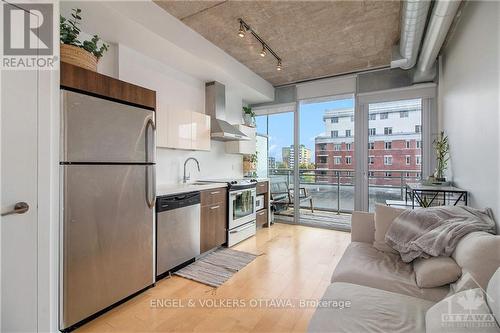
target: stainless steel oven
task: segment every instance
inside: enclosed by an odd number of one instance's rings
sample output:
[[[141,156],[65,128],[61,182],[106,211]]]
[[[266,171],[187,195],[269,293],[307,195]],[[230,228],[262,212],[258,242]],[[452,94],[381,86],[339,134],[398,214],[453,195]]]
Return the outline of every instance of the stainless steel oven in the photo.
[[[235,228],[252,221],[256,220],[256,190],[255,185],[252,187],[243,189],[233,190],[229,190],[229,229]]]

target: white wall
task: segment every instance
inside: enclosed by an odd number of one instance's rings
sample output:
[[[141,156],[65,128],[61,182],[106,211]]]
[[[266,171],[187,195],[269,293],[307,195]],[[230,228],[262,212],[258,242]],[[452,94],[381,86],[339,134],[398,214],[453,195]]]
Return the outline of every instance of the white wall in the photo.
[[[169,66],[147,57],[136,51],[122,45],[118,45],[119,79],[157,91],[157,112],[197,112],[204,113],[205,105],[205,83],[186,74],[176,70]],[[177,183],[182,180],[183,172],[183,164],[186,158],[191,156],[197,158],[200,163],[201,172],[199,174],[194,164],[189,164],[188,169],[193,179],[202,178],[215,178],[242,177],[242,155],[225,154],[225,147],[223,142],[212,141],[210,152],[177,150],[162,148],[157,148],[157,184],[168,184]],[[226,111],[227,120],[231,123],[241,123],[242,100],[240,96],[228,89],[226,93]]]
[[[273,86],[242,64],[183,23],[156,5],[153,1],[60,1],[61,14],[68,18],[72,8],[80,8],[82,12],[82,30],[88,32],[93,35],[97,34],[102,38],[112,43],[124,45],[139,51],[145,55],[202,81],[216,80],[236,91],[249,103],[260,103],[274,100],[274,90]]]
[[[499,232],[500,230],[499,161],[499,90],[499,42],[500,2],[470,1],[465,7],[457,28],[443,54],[442,61],[442,68],[439,86],[441,125],[450,139],[451,157],[449,175],[458,186],[470,191],[470,204],[474,207],[491,207],[494,211]]]

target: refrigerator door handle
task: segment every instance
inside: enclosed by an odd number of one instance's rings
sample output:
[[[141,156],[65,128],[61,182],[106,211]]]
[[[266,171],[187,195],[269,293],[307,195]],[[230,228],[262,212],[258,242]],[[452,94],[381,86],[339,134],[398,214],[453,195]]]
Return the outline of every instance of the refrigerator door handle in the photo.
[[[155,205],[156,197],[156,190],[155,186],[156,182],[156,173],[155,166],[153,165],[147,165],[146,168],[146,202],[148,206],[148,207],[152,209]],[[152,183],[150,186],[149,177],[149,168],[151,167],[153,168],[152,177]],[[151,196],[151,201],[150,199]]]
[[[153,131],[153,140],[154,138],[154,133],[156,130],[156,126],[153,119],[151,118],[150,117],[147,121],[145,129],[145,162],[148,163],[150,162],[149,157],[149,153],[150,149],[149,144],[150,146],[149,139],[149,130],[148,132],[149,127],[151,127]],[[155,149],[154,145],[153,148],[154,149]]]
[[[152,184],[150,184],[149,179],[149,164],[146,168],[146,202],[148,207],[152,209],[155,205],[156,197],[156,172],[155,167],[156,166],[152,165],[153,169],[152,176]],[[155,124],[152,118],[149,118],[146,125],[145,136],[145,151],[146,163],[150,162],[149,159],[149,149],[150,151],[149,142],[149,132],[148,130],[150,126],[153,131],[153,139],[154,137],[154,132],[156,128]],[[155,148],[153,145],[153,153]],[[151,196],[151,201],[150,199]]]

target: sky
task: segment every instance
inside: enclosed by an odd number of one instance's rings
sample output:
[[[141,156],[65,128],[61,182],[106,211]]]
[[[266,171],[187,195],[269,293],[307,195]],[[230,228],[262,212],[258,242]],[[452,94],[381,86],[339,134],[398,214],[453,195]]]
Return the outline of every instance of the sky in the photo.
[[[354,99],[339,100],[319,103],[302,104],[300,107],[300,144],[304,145],[312,151],[312,163],[314,160],[314,138],[320,135],[324,135],[325,126],[322,118],[326,110],[347,108],[348,107],[353,107]],[[261,134],[266,134],[266,123],[269,118],[268,147],[270,157],[275,157],[277,161],[282,161],[282,147],[288,147],[293,144],[293,126],[294,116],[292,112],[277,114],[266,116],[260,116],[256,117],[257,128],[257,132]]]

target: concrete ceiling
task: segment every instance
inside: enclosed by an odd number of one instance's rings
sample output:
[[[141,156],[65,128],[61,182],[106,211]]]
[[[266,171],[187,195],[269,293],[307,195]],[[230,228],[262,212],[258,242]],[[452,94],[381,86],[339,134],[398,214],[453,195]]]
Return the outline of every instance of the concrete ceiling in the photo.
[[[373,68],[389,65],[392,46],[399,40],[400,10],[401,5],[399,1],[376,1],[154,1],[158,5],[268,81],[274,85],[278,85]],[[262,45],[249,33],[243,39],[237,36],[239,25],[237,21],[240,17],[250,25],[283,60],[283,70],[277,72],[275,59],[269,54],[264,58],[259,55]]]

